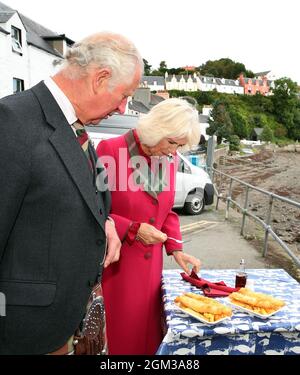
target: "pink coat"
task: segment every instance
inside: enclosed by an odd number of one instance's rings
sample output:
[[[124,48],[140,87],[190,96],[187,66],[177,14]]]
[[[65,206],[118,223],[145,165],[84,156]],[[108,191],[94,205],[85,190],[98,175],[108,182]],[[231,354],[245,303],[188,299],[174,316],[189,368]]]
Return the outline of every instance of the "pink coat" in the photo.
[[[110,216],[115,220],[117,230],[122,243],[120,262],[114,263],[104,270],[103,277],[103,289],[106,311],[107,329],[109,354],[155,354],[162,339],[161,279],[163,264],[162,244],[152,245],[145,245],[136,241],[130,246],[125,240],[129,227],[132,221],[149,223],[168,235],[176,238],[181,239],[179,220],[177,215],[171,210],[174,202],[175,188],[176,163],[170,164],[170,188],[168,192],[164,190],[155,197],[148,192],[144,191],[139,187],[137,191],[129,191],[127,178],[126,190],[121,184],[121,178],[118,173],[127,171],[127,176],[131,175],[134,169],[127,165],[130,157],[127,145],[129,133],[126,135],[103,141],[97,146],[97,153],[105,164],[104,156],[112,156],[116,163],[116,171],[111,173],[114,177],[116,191],[112,191],[112,207]],[[171,254],[173,250],[181,250],[181,246],[171,241],[166,241],[165,246],[167,253]],[[135,142],[135,154],[142,151]],[[131,132],[133,139],[138,142],[137,134]],[[123,147],[123,153],[120,157],[119,151]]]

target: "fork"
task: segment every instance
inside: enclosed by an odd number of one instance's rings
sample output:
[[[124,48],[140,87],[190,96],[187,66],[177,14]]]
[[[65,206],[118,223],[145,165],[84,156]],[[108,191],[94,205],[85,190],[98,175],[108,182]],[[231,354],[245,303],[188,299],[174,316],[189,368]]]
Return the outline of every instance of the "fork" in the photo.
[[[167,239],[172,240],[178,243],[184,243],[184,241],[183,240],[179,240],[175,238],[171,237],[168,236]]]

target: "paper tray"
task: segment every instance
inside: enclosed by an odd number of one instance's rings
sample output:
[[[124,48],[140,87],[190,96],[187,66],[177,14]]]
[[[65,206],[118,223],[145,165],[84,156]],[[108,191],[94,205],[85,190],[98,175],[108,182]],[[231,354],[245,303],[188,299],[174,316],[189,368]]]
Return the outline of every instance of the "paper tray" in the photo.
[[[191,312],[187,311],[180,307],[175,303],[173,304],[177,307],[176,308],[183,312],[187,315],[192,317],[198,320],[203,323],[204,323],[208,325],[215,325],[220,323],[231,318],[232,317],[226,317],[222,318],[217,321],[211,322],[208,321],[203,318],[201,318],[195,311],[195,314],[194,314]]]
[[[277,310],[269,314],[264,315],[248,309],[241,306],[235,304],[228,298],[224,300],[224,301],[237,310],[239,310],[247,313],[253,316],[258,317],[262,319],[266,319],[272,316],[282,310],[285,306],[283,306]]]

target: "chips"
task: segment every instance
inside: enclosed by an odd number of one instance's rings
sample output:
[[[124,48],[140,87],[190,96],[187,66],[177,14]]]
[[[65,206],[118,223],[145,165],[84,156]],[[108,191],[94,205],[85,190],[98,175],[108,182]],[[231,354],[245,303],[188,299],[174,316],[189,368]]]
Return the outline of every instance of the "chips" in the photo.
[[[230,301],[235,304],[242,307],[262,315],[267,315],[272,313],[278,310],[285,305],[284,301],[267,294],[254,292],[247,288],[242,288],[237,292],[231,293],[229,296]]]
[[[206,297],[193,293],[187,293],[176,297],[175,302],[178,306],[184,310],[189,313],[195,314],[208,322],[215,322],[221,319],[232,315],[232,309],[211,298]]]

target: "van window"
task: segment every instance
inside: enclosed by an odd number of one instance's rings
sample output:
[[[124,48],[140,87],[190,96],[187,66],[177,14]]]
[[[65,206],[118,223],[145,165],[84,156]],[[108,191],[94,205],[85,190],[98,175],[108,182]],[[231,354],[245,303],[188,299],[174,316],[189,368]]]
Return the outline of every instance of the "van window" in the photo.
[[[191,168],[189,166],[183,159],[179,158],[179,162],[177,171],[183,173],[191,174]]]

